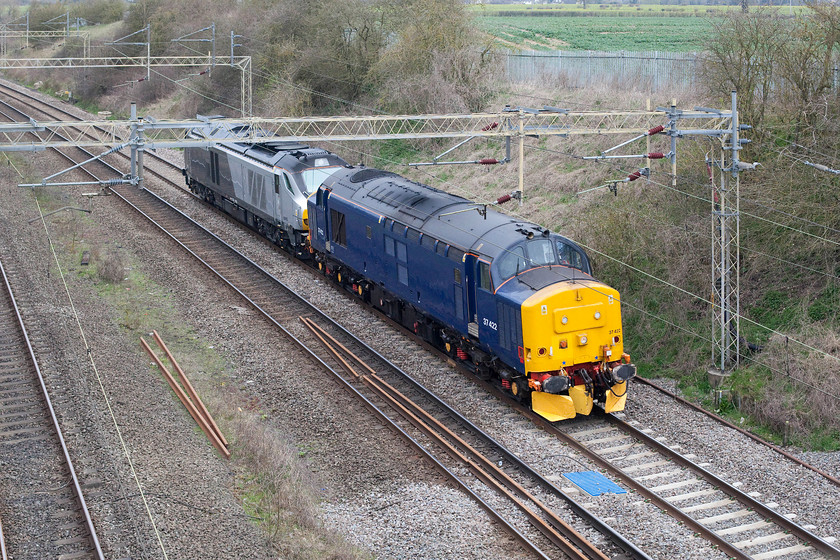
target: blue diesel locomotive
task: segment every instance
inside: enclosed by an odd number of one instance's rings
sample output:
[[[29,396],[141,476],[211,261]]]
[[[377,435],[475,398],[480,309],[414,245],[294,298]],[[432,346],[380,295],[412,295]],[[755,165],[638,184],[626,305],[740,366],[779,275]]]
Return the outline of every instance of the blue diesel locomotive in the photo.
[[[593,278],[587,255],[578,245],[537,225],[512,218],[486,207],[383,170],[350,166],[334,153],[300,144],[231,142],[220,129],[218,137],[229,141],[209,147],[185,149],[185,176],[188,187],[197,195],[301,258],[313,258],[320,270],[485,379],[497,379],[504,389],[551,421],[590,413],[594,402],[602,402],[608,412],[623,410],[628,380],[636,373],[624,349],[618,292]]]
[[[308,197],[309,245],[319,268],[397,321],[487,379],[498,378],[504,388],[550,421],[591,413],[593,402],[603,402],[607,413],[624,409],[627,381],[635,375],[635,367],[623,350],[619,293],[593,278],[586,253],[576,244],[537,225],[512,218],[487,207],[382,170],[348,166],[335,171]]]

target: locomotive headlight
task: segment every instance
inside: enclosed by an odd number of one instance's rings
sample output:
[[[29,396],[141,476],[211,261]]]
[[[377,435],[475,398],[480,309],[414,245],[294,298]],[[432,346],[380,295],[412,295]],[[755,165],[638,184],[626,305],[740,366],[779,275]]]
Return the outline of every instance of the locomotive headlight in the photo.
[[[568,323],[568,318],[567,316],[563,316],[561,319],[561,323],[564,325]]]
[[[588,338],[586,334],[582,334],[578,335],[578,344],[581,346],[586,345],[588,342]]]
[[[601,313],[598,311],[596,311],[594,315],[594,318],[597,320],[601,318]]]

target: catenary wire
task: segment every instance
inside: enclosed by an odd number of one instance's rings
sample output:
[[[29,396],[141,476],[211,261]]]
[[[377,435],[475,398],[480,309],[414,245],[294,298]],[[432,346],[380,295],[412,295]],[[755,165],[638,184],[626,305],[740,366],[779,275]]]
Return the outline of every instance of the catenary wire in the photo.
[[[712,301],[704,297],[689,291],[683,288],[618,259],[576,240],[572,239],[583,248],[600,255],[639,274],[647,277],[708,305],[719,308],[721,307]],[[821,355],[840,361],[840,358],[797,339],[792,338],[776,330],[745,317],[739,313],[738,318],[755,326],[766,330],[776,335],[785,337],[789,340]],[[452,186],[450,182],[439,179],[432,174],[424,171],[426,174],[431,176],[445,184]],[[526,219],[525,217],[511,212],[521,218]],[[362,154],[360,150],[355,150]],[[370,156],[372,154],[363,154]]]

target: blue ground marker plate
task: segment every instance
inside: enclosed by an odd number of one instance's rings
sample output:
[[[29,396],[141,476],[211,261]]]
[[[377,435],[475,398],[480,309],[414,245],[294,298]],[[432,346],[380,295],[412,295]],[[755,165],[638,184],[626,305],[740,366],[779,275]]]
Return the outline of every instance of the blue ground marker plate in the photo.
[[[592,496],[598,496],[609,493],[616,494],[624,494],[628,492],[612,481],[597,472],[591,471],[577,472],[563,473],[563,476]]]

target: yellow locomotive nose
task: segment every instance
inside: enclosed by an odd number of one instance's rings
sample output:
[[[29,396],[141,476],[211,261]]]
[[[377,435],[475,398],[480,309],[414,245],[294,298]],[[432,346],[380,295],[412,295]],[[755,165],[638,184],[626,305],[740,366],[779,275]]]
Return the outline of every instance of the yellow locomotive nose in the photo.
[[[577,364],[617,360],[623,352],[619,295],[616,290],[596,281],[578,281],[554,284],[535,293],[522,304],[523,341],[526,359],[526,372],[543,372],[570,369]]]
[[[522,305],[523,359],[526,373],[534,390],[532,394],[532,409],[552,421],[590,413],[595,395],[591,384],[573,382],[570,375],[582,369],[589,371],[594,367],[603,368],[605,364],[622,359],[623,347],[619,293],[614,289],[594,280],[579,280],[553,284],[533,294]],[[608,411],[623,410],[626,379],[621,385],[617,398],[608,390],[605,398]],[[558,375],[569,379],[557,379]]]

